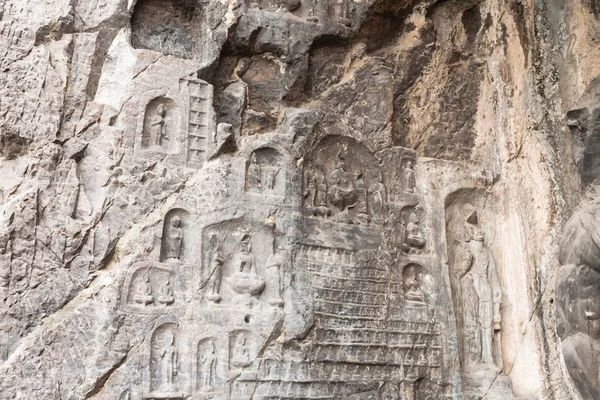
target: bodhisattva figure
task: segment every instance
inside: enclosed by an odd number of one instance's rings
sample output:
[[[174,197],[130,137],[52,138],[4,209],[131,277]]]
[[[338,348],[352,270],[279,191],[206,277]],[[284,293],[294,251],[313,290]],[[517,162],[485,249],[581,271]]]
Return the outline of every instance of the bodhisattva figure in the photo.
[[[146,272],[143,281],[138,284],[136,293],[134,296],[134,301],[145,306],[153,303],[154,299],[152,293],[152,288],[149,277],[149,272]]]
[[[168,305],[172,304],[174,301],[174,297],[172,288],[170,284],[170,280],[167,276],[165,283],[160,287],[159,292],[157,299],[157,301],[165,306]]]
[[[360,173],[357,177],[355,183],[356,190],[357,196],[357,200],[355,206],[353,207],[358,216],[359,220],[364,223],[368,223],[370,219],[368,214],[367,197],[367,191],[364,174]]]
[[[159,104],[156,110],[154,115],[151,119],[150,124],[151,131],[151,135],[154,139],[157,146],[164,146],[164,141],[170,139],[167,135],[166,128],[166,108],[164,104]]]
[[[277,174],[278,175],[280,171],[280,168],[271,166],[266,168],[265,173],[265,179],[264,188],[272,192],[273,191],[275,190]]]
[[[409,217],[409,221],[406,226],[406,244],[411,248],[416,249],[420,249],[424,247],[425,243],[425,239],[422,231],[420,226],[420,222],[418,216],[416,212],[412,212]]]
[[[201,352],[199,362],[199,388],[203,391],[207,392],[212,390],[212,381],[214,373],[215,361],[216,361],[214,344],[212,340],[208,340]]]
[[[250,163],[248,167],[248,188],[260,188],[262,179],[262,168],[258,163],[256,158],[256,154],[252,153]]]
[[[285,262],[285,254],[282,247],[279,243],[274,254],[270,255],[267,260],[265,265],[267,276],[267,289],[271,295],[269,300],[269,304],[280,307],[284,306],[284,301],[281,296],[282,294],[282,288],[283,278],[282,280],[283,269]]]
[[[217,303],[221,300],[220,289],[222,275],[223,257],[218,247],[216,236],[212,236],[211,241],[213,248],[208,253],[208,278],[206,292],[206,296],[207,300]]]
[[[170,225],[167,229],[165,236],[165,249],[166,247],[165,256],[166,259],[179,259],[181,255],[182,244],[183,240],[183,230],[181,227],[181,222],[180,217],[175,216],[170,220]]]
[[[325,177],[323,173],[319,167],[316,167],[311,170],[306,170],[305,177],[305,189],[304,196],[306,200],[306,209],[311,215],[328,216],[330,212],[329,208],[327,206],[327,185]]]
[[[170,330],[167,330],[163,339],[162,347],[158,351],[159,360],[160,364],[159,369],[160,373],[159,386],[159,390],[165,391],[167,392],[175,390],[175,377],[177,376],[178,352],[175,343],[175,338],[173,334]]]
[[[494,359],[494,332],[500,330],[501,317],[500,312],[500,307],[502,295],[498,280],[497,273],[493,257],[490,250],[484,244],[484,236],[482,230],[468,223],[467,228],[470,232],[466,245],[465,253],[457,265],[462,292],[462,305],[468,357],[467,368],[480,370],[485,369],[498,370],[499,368]]]
[[[404,165],[402,173],[402,191],[409,193],[414,193],[416,186],[416,174],[413,167],[413,160],[407,160]]]
[[[382,174],[380,170],[376,169],[371,171],[371,183],[368,189],[368,197],[369,213],[374,220],[379,222],[383,220],[387,199],[386,189],[383,180]]]
[[[344,160],[338,152],[338,166],[329,175],[327,179],[327,188],[328,186],[327,196],[328,202],[340,212],[335,216],[336,222],[352,223],[353,219],[349,216],[348,208],[356,204],[358,196],[354,185],[349,174],[344,170]]]

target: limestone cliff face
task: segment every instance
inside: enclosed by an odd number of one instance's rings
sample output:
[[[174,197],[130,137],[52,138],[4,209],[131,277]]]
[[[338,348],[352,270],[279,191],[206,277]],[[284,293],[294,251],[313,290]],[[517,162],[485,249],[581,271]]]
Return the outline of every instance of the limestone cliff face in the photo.
[[[0,398],[5,399],[561,399],[598,397],[600,244],[598,211],[600,68],[600,5],[594,0],[311,0],[0,0]]]

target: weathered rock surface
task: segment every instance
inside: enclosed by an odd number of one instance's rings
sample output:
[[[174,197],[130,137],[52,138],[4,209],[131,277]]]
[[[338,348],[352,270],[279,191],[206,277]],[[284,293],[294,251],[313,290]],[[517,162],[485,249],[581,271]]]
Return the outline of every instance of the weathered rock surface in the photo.
[[[600,6],[594,0],[243,0],[0,0],[0,337],[0,399],[363,399],[594,399],[600,397],[600,193]]]

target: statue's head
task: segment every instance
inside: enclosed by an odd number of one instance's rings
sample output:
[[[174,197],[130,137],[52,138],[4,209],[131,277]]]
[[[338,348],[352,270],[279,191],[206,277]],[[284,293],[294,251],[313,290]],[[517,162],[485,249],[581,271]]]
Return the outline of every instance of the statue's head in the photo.
[[[157,108],[157,113],[162,116],[164,116],[166,112],[166,108],[164,104],[160,103]]]
[[[171,225],[176,228],[179,227],[181,222],[180,217],[176,216],[174,216],[171,220]]]
[[[478,227],[474,225],[468,224],[467,227],[468,230],[467,235],[467,241],[471,241],[484,242],[484,234],[481,228]]]

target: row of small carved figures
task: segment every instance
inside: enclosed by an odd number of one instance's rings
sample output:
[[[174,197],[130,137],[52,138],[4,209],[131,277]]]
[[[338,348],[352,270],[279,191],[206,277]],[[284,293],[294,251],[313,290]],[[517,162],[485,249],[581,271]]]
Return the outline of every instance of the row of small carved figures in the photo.
[[[415,322],[403,320],[384,319],[376,320],[372,320],[342,319],[338,317],[321,315],[319,318],[319,327],[322,329],[352,329],[369,330],[383,332],[391,332],[407,334],[440,335],[440,328],[437,322]]]
[[[293,399],[304,400],[312,400],[339,399],[357,393],[362,393],[366,390],[372,390],[374,385],[382,380],[375,378],[371,381],[325,382],[280,382],[274,381],[260,382],[246,381],[242,380],[235,383],[232,389],[230,400],[245,399],[251,398],[255,400],[289,400]],[[397,377],[391,379],[395,382],[412,386],[419,376],[417,372],[412,373],[407,373],[404,378]]]
[[[394,365],[371,364],[366,362],[362,363],[334,362],[303,362],[274,360],[266,359],[262,361],[257,377],[258,381],[275,381],[286,382],[309,383],[322,381],[327,382],[335,382],[366,381],[392,378],[401,376],[400,371],[410,368],[421,367],[440,368],[439,352],[435,354],[431,352],[429,357],[420,358],[416,361],[398,366]]]
[[[308,168],[304,175],[304,209],[310,215],[324,217],[334,216],[335,222],[356,223],[368,223],[372,221],[385,223],[389,201],[388,196],[394,197],[394,193],[389,193],[384,183],[381,171],[377,169],[371,170],[369,183],[365,182],[364,173],[359,174],[358,177],[352,177],[342,165],[329,173],[326,179],[322,169],[316,168]],[[411,159],[404,163],[401,180],[401,191],[412,195],[416,193],[416,176]],[[349,215],[351,209],[353,216]]]

